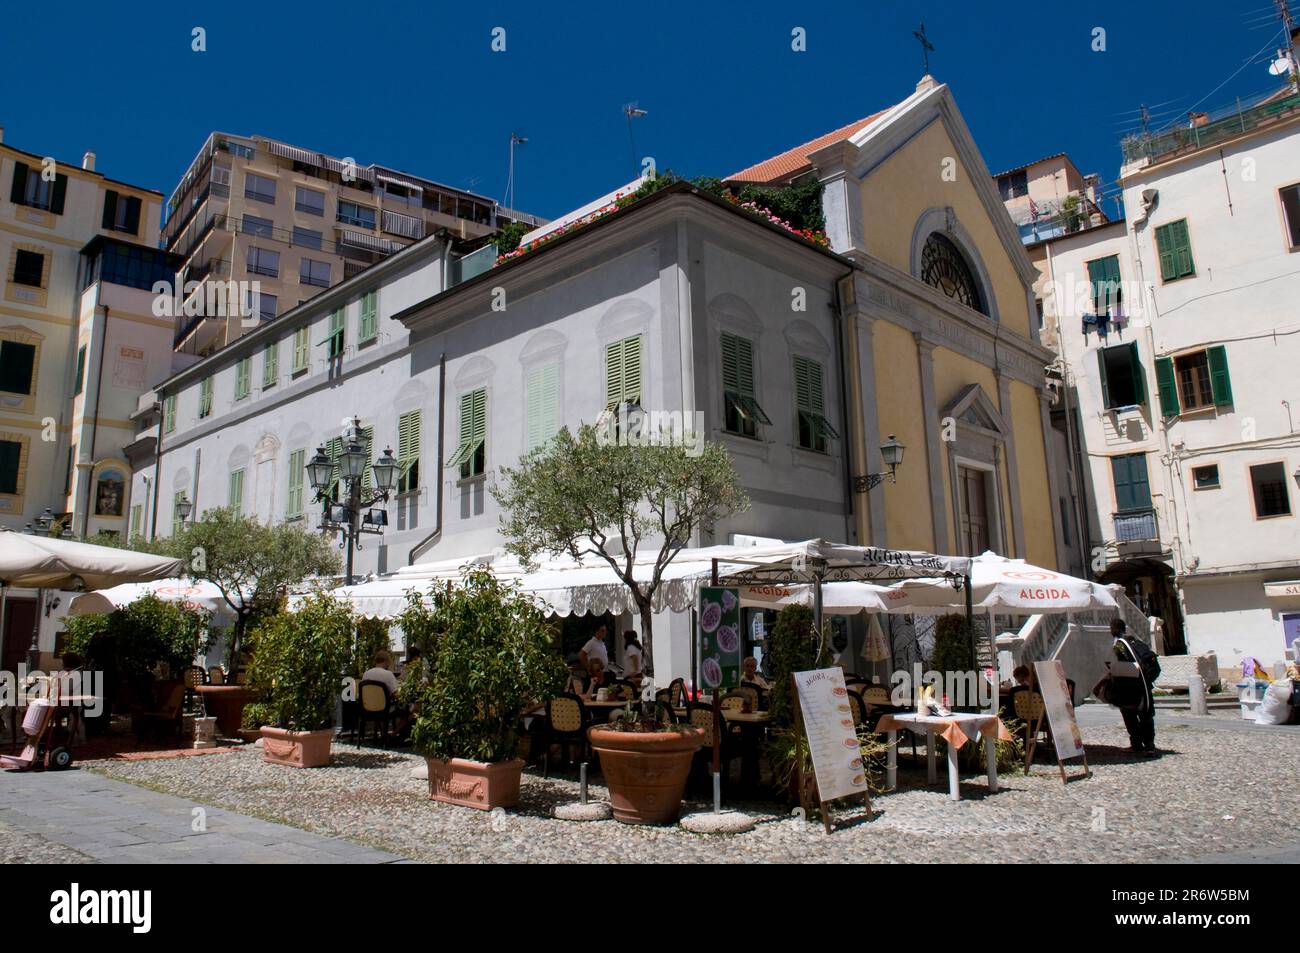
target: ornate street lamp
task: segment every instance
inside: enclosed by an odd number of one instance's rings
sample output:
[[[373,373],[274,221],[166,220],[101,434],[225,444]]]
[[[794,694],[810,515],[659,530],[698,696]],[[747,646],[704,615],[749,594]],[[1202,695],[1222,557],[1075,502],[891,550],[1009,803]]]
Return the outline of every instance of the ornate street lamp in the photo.
[[[193,510],[193,504],[184,493],[175,503],[174,507],[176,514],[179,518],[179,521],[183,524],[188,522]]]
[[[386,511],[374,505],[387,502],[397,483],[399,466],[390,447],[371,466],[375,489],[368,492],[363,485],[365,473],[369,462],[364,435],[358,418],[354,417],[348,424],[343,435],[343,446],[335,459],[330,459],[322,446],[305,466],[309,483],[316,492],[316,501],[322,505],[321,530],[340,533],[340,548],[346,550],[346,583],[351,586],[353,579],[354,550],[361,548],[360,538],[362,534],[381,534],[388,523]],[[338,469],[338,500],[331,491],[335,465]]]
[[[896,471],[902,462],[905,446],[897,440],[895,435],[890,434],[887,441],[879,447],[881,458],[888,470],[859,476],[853,478],[853,490],[858,493],[866,493],[882,483],[887,476],[891,483],[896,482]]]

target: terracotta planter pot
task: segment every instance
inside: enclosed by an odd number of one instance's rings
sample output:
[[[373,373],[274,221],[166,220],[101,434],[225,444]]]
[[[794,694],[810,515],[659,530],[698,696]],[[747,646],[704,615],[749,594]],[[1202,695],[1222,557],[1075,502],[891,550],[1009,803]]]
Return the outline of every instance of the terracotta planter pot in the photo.
[[[327,766],[330,762],[333,729],[324,729],[313,731],[295,731],[266,726],[259,729],[263,742],[263,757],[266,762],[302,768],[309,768]]]
[[[667,732],[628,732],[612,730],[596,726],[588,729],[588,737],[600,760],[601,770],[609,789],[615,820],[630,824],[670,824],[678,818],[692,759],[696,751],[711,739],[704,729],[690,728]]]
[[[521,776],[524,760],[518,759],[495,763],[485,763],[462,759],[443,760],[427,757],[430,799],[484,810],[513,806],[518,802]]]
[[[207,714],[216,717],[219,734],[225,737],[237,737],[241,726],[243,708],[256,698],[252,690],[243,686],[231,685],[202,685],[195,688],[204,701],[204,708]]]

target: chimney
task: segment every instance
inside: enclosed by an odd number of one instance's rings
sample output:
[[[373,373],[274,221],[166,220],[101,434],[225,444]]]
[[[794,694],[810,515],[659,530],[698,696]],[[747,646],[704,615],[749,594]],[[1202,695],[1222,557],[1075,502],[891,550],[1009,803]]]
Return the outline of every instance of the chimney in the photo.
[[[82,168],[87,171],[95,171],[96,154],[92,151],[86,151],[83,157]]]

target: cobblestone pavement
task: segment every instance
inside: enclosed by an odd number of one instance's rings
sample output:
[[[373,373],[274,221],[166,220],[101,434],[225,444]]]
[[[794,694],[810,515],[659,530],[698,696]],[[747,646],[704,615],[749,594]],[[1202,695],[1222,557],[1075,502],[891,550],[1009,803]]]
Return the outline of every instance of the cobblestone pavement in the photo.
[[[553,805],[577,798],[574,780],[526,773],[518,809],[489,814],[428,801],[426,784],[410,774],[421,759],[405,754],[336,745],[332,768],[303,771],[263,763],[256,749],[221,757],[92,764],[93,770],[177,795],[424,861],[641,861],[826,862],[989,861],[1127,862],[1254,859],[1250,851],[1295,852],[1296,789],[1300,788],[1300,729],[1240,731],[1161,713],[1157,741],[1165,753],[1153,761],[1127,756],[1127,738],[1114,711],[1100,709],[1080,715],[1093,776],[1063,786],[1055,765],[1038,764],[1030,775],[1004,774],[999,794],[989,795],[982,775],[963,775],[962,802],[948,801],[943,770],[939,787],[926,787],[924,767],[910,768],[910,754],[900,756],[900,789],[875,798],[876,815],[868,822],[858,805],[835,811],[837,830],[830,836],[770,803],[731,803],[759,819],[755,832],[724,838],[690,834],[676,827],[642,829],[602,820],[582,829],[549,817]],[[593,783],[591,796],[604,799],[607,791]],[[697,800],[687,810],[707,809]],[[0,793],[14,782],[2,779]]]
[[[0,774],[0,856],[6,862],[69,863],[247,863],[270,862],[339,863],[391,862],[401,858],[348,841],[214,808],[136,785],[108,779],[86,770]],[[168,762],[224,760],[228,758],[186,758]]]

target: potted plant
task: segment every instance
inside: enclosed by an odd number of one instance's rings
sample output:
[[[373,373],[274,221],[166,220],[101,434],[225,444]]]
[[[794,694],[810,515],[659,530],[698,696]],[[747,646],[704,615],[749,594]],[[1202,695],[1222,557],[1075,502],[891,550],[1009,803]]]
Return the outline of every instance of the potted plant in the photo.
[[[640,717],[629,707],[609,723],[588,728],[588,738],[600,760],[601,770],[609,790],[613,814],[616,820],[628,824],[667,824],[677,820],[693,757],[698,749],[712,740],[703,728],[659,722],[651,718]]]
[[[349,660],[354,622],[350,607],[323,592],[305,599],[296,612],[281,612],[264,621],[253,636],[254,651],[250,674],[254,688],[264,695],[268,721],[261,728],[264,761],[298,767],[317,767],[329,764],[333,717],[343,672]]]
[[[427,759],[430,799],[487,810],[517,804],[523,760],[518,757],[521,713],[528,705],[547,701],[561,691],[567,672],[554,643],[554,635],[536,605],[514,585],[503,584],[483,567],[467,569],[458,587],[433,586],[425,596],[412,592],[400,621],[409,643],[421,649],[421,658],[406,671],[400,697],[417,712],[411,735],[412,745]]]

